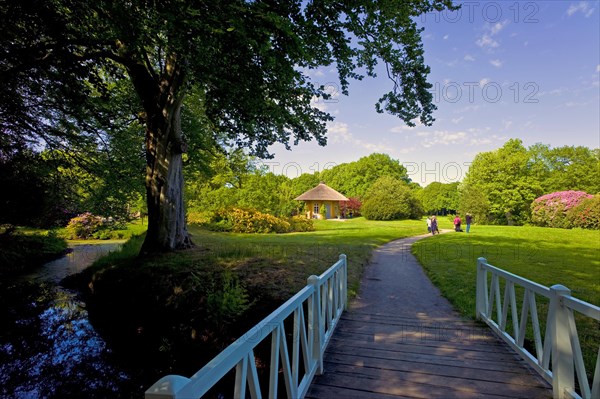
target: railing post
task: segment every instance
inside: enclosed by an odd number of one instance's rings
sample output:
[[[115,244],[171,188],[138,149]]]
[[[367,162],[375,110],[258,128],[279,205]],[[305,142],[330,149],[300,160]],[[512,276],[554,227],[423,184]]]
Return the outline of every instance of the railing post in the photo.
[[[321,318],[321,290],[319,285],[320,281],[318,276],[312,275],[307,279],[307,284],[313,286],[313,294],[312,309],[310,309],[308,326],[312,333],[313,340],[312,345],[312,357],[317,363],[317,367],[316,374],[319,375],[323,373],[323,354],[321,350],[323,324],[323,320]]]
[[[342,272],[342,291],[341,295],[343,302],[343,309],[347,311],[348,299],[347,278],[347,256],[344,254],[340,254],[338,259],[343,261]]]
[[[550,303],[548,323],[551,323],[552,351],[551,355],[552,363],[553,398],[562,399],[567,397],[566,390],[574,390],[574,368],[573,353],[569,329],[569,311],[562,302],[562,297],[571,295],[571,290],[564,286],[560,285],[555,285],[550,288]]]
[[[485,269],[483,268],[483,264],[488,262],[486,258],[480,257],[477,261],[476,291],[476,318],[479,319],[481,318],[481,314],[485,314],[487,310],[486,301],[486,294],[485,290],[486,278],[487,278]]]
[[[145,399],[175,399],[178,391],[185,385],[190,381],[190,379],[182,376],[176,375],[168,375],[163,377],[149,388],[145,392]]]

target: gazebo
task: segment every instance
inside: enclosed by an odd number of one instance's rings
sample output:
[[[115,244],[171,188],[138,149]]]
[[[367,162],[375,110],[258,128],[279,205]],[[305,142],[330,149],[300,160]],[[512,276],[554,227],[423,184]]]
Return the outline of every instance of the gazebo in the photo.
[[[320,184],[294,199],[300,201],[305,201],[307,210],[306,214],[307,218],[312,219],[312,218],[321,219],[324,217],[326,219],[336,218],[340,217],[340,209],[339,205],[340,201],[350,201],[346,197],[328,186],[324,182],[320,182]]]

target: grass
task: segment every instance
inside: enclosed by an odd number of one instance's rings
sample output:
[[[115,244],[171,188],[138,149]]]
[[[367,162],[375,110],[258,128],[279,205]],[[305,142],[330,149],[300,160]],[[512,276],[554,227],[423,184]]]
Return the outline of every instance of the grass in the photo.
[[[413,245],[413,251],[432,281],[450,301],[460,313],[467,317],[475,317],[476,271],[476,262],[478,257],[485,257],[488,263],[517,275],[549,287],[556,284],[561,284],[571,289],[572,296],[600,307],[600,231],[593,231],[577,229],[570,230],[534,227],[482,226],[472,226],[471,233],[452,233],[439,236],[432,239],[418,242]],[[590,319],[576,315],[576,322],[586,359],[586,367],[588,374],[592,373],[600,341],[600,325]],[[546,301],[537,297],[542,333],[545,327],[545,319],[548,305]],[[522,301],[523,290],[517,290],[517,306],[520,314]],[[532,339],[532,334],[529,330],[528,339]],[[503,287],[501,285],[501,294],[503,299]],[[511,326],[510,316],[507,326]]]
[[[129,359],[144,359],[138,367],[173,367],[168,370],[161,369],[147,376],[146,386],[165,372],[186,375],[197,371],[197,365],[209,360],[304,286],[309,275],[322,273],[336,261],[340,253],[346,253],[349,263],[349,293],[356,294],[364,266],[368,263],[373,248],[395,239],[427,233],[425,221],[405,221],[379,222],[357,218],[345,221],[315,221],[316,231],[285,234],[243,234],[211,232],[192,225],[188,227],[196,248],[141,260],[137,256],[143,240],[142,236],[134,237],[125,244],[123,250],[101,259],[80,276],[79,286],[91,289],[88,304],[91,318],[107,340],[119,339]],[[414,251],[434,282],[465,316],[474,316],[475,303],[475,264],[477,257],[484,255],[493,264],[545,285],[561,283],[570,287],[578,298],[595,303],[599,303],[598,270],[598,232],[515,227],[473,226],[472,233],[453,233],[432,237],[415,244]],[[452,229],[451,220],[443,217],[439,219],[440,229]],[[235,295],[237,301],[227,301]]]
[[[10,234],[0,234],[0,276],[17,274],[39,266],[49,261],[57,258],[63,255],[67,249],[67,244],[65,240],[52,231],[41,231],[30,229],[18,229]]]
[[[240,234],[210,232],[192,225],[188,227],[196,246],[192,249],[154,256],[143,260],[137,257],[144,237],[135,236],[125,244],[122,251],[112,253],[98,261],[80,275],[65,282],[70,286],[77,285],[85,292],[90,318],[96,328],[111,345],[128,359],[141,362],[131,368],[160,369],[156,372],[150,371],[145,385],[149,385],[167,371],[187,375],[197,371],[198,364],[208,361],[235,339],[255,325],[304,286],[308,277],[313,274],[320,274],[337,261],[340,253],[347,253],[349,269],[349,286],[353,293],[357,292],[363,267],[367,264],[372,250],[378,245],[394,239],[423,233],[427,226],[421,221],[372,222],[357,218],[346,222],[330,221],[316,221],[316,231],[285,234]],[[174,369],[163,370],[167,366]]]
[[[363,268],[368,262],[371,253],[374,248],[392,240],[424,233],[425,223],[420,221],[368,221],[364,217],[343,221],[315,221],[316,231],[284,234],[252,234],[214,233],[190,225],[189,229],[195,243],[199,245],[202,256],[210,255],[214,259],[229,259],[234,269],[236,264],[251,262],[258,268],[275,266],[293,283],[286,295],[291,296],[306,284],[306,278],[312,274],[320,274],[337,261],[339,254],[345,253],[348,257],[349,277],[349,291],[351,296],[355,295],[358,289]]]
[[[71,239],[71,234],[66,227],[57,229],[58,234],[66,239],[71,243],[76,244],[96,244],[109,243],[115,241],[127,240],[134,236],[142,234],[147,230],[147,226],[141,219],[137,219],[125,224],[124,228],[111,230],[102,230],[103,235],[102,239],[89,239],[85,240],[75,239]]]

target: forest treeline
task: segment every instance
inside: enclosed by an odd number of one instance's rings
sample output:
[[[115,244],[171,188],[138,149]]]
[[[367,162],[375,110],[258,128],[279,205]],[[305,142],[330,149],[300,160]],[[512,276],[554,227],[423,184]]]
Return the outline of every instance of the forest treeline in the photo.
[[[417,218],[427,214],[473,214],[478,223],[518,225],[532,222],[532,202],[540,196],[555,192],[572,190],[593,194],[600,194],[600,150],[571,146],[552,148],[541,143],[526,148],[518,139],[511,139],[498,149],[477,154],[462,182],[445,183],[435,182],[423,187],[412,181],[401,162],[385,154],[377,153],[315,173],[306,173],[294,178],[272,173],[257,159],[249,156],[241,150],[204,152],[203,163],[188,157],[185,163],[185,195],[188,214],[194,219],[224,208],[254,209],[280,218],[303,213],[303,203],[293,200],[322,181],[352,199],[353,214],[361,213],[371,219],[394,219]],[[2,214],[0,223],[43,227],[64,226],[73,217],[84,212],[122,220],[145,213],[143,151],[136,152],[114,149],[108,157],[107,152],[70,153],[64,150],[45,150],[40,152],[24,148],[3,153],[0,159],[0,184],[8,189],[2,197]]]

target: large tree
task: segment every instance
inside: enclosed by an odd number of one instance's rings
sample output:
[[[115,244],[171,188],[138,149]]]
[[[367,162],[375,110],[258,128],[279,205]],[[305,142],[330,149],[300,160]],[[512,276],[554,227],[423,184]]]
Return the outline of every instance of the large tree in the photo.
[[[478,203],[484,203],[489,205],[489,217],[492,222],[502,224],[522,224],[529,220],[529,204],[543,192],[540,181],[536,178],[530,165],[530,158],[528,150],[524,147],[520,139],[510,139],[500,148],[494,151],[480,153],[476,155],[463,182],[462,195],[468,195],[471,199],[467,200],[463,199],[463,209],[473,214],[474,210],[465,209],[465,204],[471,201]]]
[[[367,156],[363,157],[356,161],[348,163],[343,163],[321,172],[320,177],[327,184],[348,197],[354,197],[363,198],[377,179],[384,176],[388,176],[408,183],[410,180],[407,173],[407,169],[401,164],[399,160],[392,159],[389,155],[380,153],[374,153]]]
[[[426,78],[430,70],[424,62],[420,33],[415,17],[423,13],[452,7],[451,0],[339,1],[271,1],[130,0],[126,1],[24,0],[1,3],[0,14],[4,23],[0,47],[0,72],[4,87],[0,99],[0,130],[6,137],[37,140],[58,143],[82,141],[95,146],[93,138],[102,137],[102,129],[87,122],[91,116],[110,125],[114,121],[97,106],[116,82],[128,81],[139,102],[122,104],[122,113],[135,116],[145,126],[146,188],[148,207],[148,232],[141,252],[172,250],[192,245],[186,230],[182,191],[182,154],[186,152],[189,132],[182,132],[182,106],[186,95],[193,95],[206,118],[207,135],[218,134],[233,145],[250,147],[255,155],[266,156],[268,146],[275,142],[288,143],[314,139],[325,145],[326,122],[333,118],[310,104],[313,97],[327,98],[326,89],[310,81],[307,71],[316,67],[336,65],[343,94],[348,94],[349,80],[362,78],[358,71],[368,76],[375,76],[377,62],[384,61],[392,89],[376,103],[376,111],[396,114],[410,126],[417,117],[425,125],[431,125],[434,107]]]

